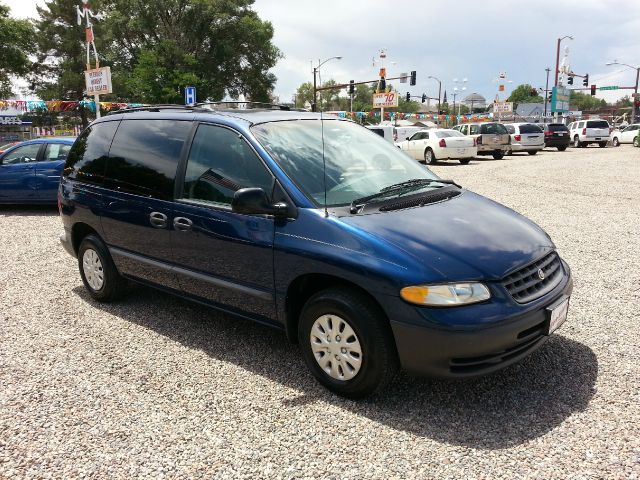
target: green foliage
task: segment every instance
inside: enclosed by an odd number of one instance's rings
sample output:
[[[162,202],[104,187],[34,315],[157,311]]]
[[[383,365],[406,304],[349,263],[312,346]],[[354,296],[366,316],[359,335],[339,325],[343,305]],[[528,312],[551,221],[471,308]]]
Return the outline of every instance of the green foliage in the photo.
[[[5,98],[11,96],[12,92],[10,75],[25,75],[28,71],[31,65],[28,55],[33,53],[32,41],[33,35],[33,25],[27,20],[12,19],[9,15],[10,8],[0,3],[0,98]]]
[[[583,111],[587,111],[596,109],[602,106],[608,106],[605,100],[597,98],[588,94],[573,90],[570,93],[570,106],[571,110]]]
[[[513,90],[507,100],[509,102],[514,102],[515,104],[524,103],[544,103],[544,98],[538,94],[534,87],[529,84],[521,84]]]
[[[312,105],[313,101],[313,84],[310,82],[306,82],[301,84],[296,91],[295,102],[295,108],[304,108]]]

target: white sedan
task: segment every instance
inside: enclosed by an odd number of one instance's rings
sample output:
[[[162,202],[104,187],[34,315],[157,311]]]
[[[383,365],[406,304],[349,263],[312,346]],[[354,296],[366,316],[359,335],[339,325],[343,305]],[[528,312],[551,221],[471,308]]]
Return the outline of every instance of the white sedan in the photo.
[[[640,124],[633,124],[626,127],[621,130],[617,129],[613,131],[610,135],[611,141],[613,146],[617,147],[624,143],[634,143],[637,137],[640,130]]]
[[[417,131],[410,137],[403,141],[397,142],[396,145],[410,156],[419,161],[423,161],[427,164],[433,164],[440,160],[451,159],[457,159],[463,164],[468,164],[472,158],[477,155],[477,147],[475,138],[463,134],[455,130],[447,129],[431,129]]]

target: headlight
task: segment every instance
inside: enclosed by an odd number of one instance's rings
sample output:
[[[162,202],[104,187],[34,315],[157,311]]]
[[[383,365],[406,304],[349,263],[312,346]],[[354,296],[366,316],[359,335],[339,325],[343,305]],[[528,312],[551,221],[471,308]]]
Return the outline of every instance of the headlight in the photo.
[[[483,301],[490,298],[490,293],[488,289],[484,284],[478,283],[459,283],[457,284],[429,285],[410,286],[403,288],[400,292],[401,297],[408,302],[419,305],[436,306],[451,306],[464,305]]]

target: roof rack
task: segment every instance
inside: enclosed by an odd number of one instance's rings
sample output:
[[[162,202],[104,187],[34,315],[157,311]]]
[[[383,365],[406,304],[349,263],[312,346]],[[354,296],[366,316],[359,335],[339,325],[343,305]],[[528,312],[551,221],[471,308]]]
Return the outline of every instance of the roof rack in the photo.
[[[151,105],[146,105],[138,107],[129,107],[110,111],[106,115],[145,111],[154,112],[158,112],[162,110],[176,110],[199,111],[207,111],[216,110],[212,107],[220,106],[235,105],[248,105],[256,108],[265,108],[286,111],[307,111],[303,109],[295,109],[285,105],[265,103],[261,102],[233,101],[220,101],[216,102],[202,102],[190,105],[165,104]],[[238,110],[244,110],[247,108],[235,108]]]
[[[113,114],[128,113],[141,111],[145,111],[158,112],[161,110],[189,110],[191,111],[200,109],[194,106],[185,105],[169,104],[161,104],[157,105],[146,105],[138,107],[128,107],[110,111],[107,115]]]
[[[265,102],[237,101],[218,101],[214,102],[200,102],[193,105],[197,107],[204,106],[228,106],[234,105],[238,106],[242,105],[246,107],[242,108],[236,108],[241,110],[248,109],[252,109],[247,107],[260,108],[264,108],[285,111],[307,111],[304,109],[299,109],[290,107],[286,105],[280,104],[273,104]]]

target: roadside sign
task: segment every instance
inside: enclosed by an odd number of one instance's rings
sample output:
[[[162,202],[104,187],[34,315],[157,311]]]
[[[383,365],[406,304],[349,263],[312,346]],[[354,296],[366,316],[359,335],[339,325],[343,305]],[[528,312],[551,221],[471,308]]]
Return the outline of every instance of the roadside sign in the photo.
[[[553,87],[552,92],[551,107],[551,111],[555,113],[564,113],[569,111],[569,106],[570,92],[567,88],[562,86]]]
[[[87,95],[92,95],[113,93],[112,87],[110,67],[102,67],[85,71],[85,79]]]
[[[512,113],[513,111],[513,102],[494,102],[493,107],[493,113]]]
[[[373,93],[373,108],[379,108],[398,107],[399,94],[395,91],[390,92],[380,93]]]
[[[619,88],[619,86],[606,86],[602,87],[599,87],[599,90],[603,91],[606,90],[618,90]]]
[[[192,86],[189,86],[185,87],[185,104],[188,105],[192,105],[196,103],[196,88]]]

